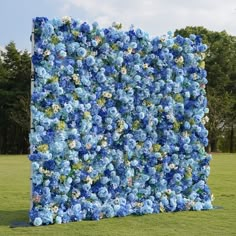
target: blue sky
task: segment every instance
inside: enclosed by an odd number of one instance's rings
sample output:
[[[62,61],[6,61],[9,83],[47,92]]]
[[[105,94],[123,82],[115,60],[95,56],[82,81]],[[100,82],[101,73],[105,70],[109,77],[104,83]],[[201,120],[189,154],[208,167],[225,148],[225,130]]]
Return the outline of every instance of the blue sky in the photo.
[[[38,16],[45,16],[49,18],[60,17],[67,15],[84,20],[90,23],[96,21],[103,27],[111,25],[115,21],[121,22],[127,29],[132,24],[150,33],[150,35],[161,35],[170,30],[174,31],[177,28],[182,28],[188,26],[203,26],[211,30],[221,31],[225,30],[232,35],[236,35],[236,0],[199,0],[195,1],[187,0],[0,0],[0,47],[3,47],[12,40],[16,43],[17,47],[22,50],[26,49],[30,50],[30,35],[32,18]]]

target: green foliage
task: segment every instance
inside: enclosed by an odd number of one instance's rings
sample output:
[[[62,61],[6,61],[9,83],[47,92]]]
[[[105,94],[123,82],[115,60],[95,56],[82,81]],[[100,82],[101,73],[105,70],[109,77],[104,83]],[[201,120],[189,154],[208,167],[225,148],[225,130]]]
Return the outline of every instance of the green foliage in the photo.
[[[208,99],[208,104],[210,111],[209,115],[210,121],[207,126],[209,131],[210,151],[216,151],[219,138],[222,138],[222,134],[236,128],[234,125],[236,122],[236,37],[228,34],[224,31],[220,32],[216,32],[208,30],[203,27],[187,27],[184,29],[176,30],[175,34],[179,34],[183,36],[187,37],[191,34],[196,34],[201,35],[203,42],[207,44],[209,48],[207,52],[205,61],[206,63],[206,68],[208,75],[207,95]],[[234,135],[229,138],[226,142],[231,143],[231,148],[227,150],[232,152],[236,150]]]
[[[6,52],[1,53],[2,57],[0,60],[0,128],[0,153],[28,153],[28,137],[30,122],[30,113],[29,109],[30,95],[30,56],[27,51],[21,52],[17,50],[14,43],[10,42],[6,47]]]
[[[35,227],[28,227],[8,228],[14,222],[28,223],[29,195],[29,184],[30,164],[26,156],[0,156],[0,187],[1,191],[0,198],[0,235],[6,236],[23,235],[21,236],[34,235],[56,235],[105,236],[120,236],[118,235],[126,236],[179,235],[234,235],[236,231],[235,219],[236,217],[236,200],[235,196],[236,182],[235,183],[236,173],[234,169],[236,162],[236,156],[232,154],[214,154],[211,164],[211,173],[209,181],[209,185],[215,197],[213,205],[223,207],[223,209],[197,212],[194,211],[190,212],[164,213],[141,216],[130,216],[126,217],[105,219],[98,221],[85,221],[58,225]]]

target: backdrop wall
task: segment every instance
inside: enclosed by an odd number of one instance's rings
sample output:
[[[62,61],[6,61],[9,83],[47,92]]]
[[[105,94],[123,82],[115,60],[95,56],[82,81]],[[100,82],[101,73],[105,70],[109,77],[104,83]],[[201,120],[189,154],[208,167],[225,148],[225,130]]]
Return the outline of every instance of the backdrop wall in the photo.
[[[205,86],[207,82],[204,66],[204,52],[207,47],[202,43],[200,36],[190,35],[188,39],[180,36],[173,37],[170,31],[167,35],[151,39],[143,30],[131,28],[127,31],[123,31],[120,24],[114,23],[111,28],[101,29],[97,23],[91,24],[67,17],[50,20],[42,17],[34,19],[34,45],[32,61],[34,72],[34,88],[32,94],[32,130],[30,134],[31,152],[29,158],[32,163],[32,208],[30,212],[30,221],[35,225],[58,223],[88,219],[97,220],[101,218],[137,214],[145,214],[169,211],[212,209],[211,195],[207,182],[210,169],[209,164],[211,156],[206,153],[204,147],[208,144],[207,131],[203,125],[209,120],[204,113],[208,113]]]

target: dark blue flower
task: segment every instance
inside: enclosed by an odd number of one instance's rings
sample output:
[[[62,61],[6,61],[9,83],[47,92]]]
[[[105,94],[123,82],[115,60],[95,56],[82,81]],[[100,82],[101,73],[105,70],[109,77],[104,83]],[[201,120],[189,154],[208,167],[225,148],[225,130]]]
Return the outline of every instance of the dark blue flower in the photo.
[[[82,33],[89,33],[90,31],[90,25],[88,23],[84,22],[82,25],[81,23],[80,30]]]
[[[50,161],[45,161],[43,164],[43,168],[47,170],[51,170],[50,171],[54,170],[54,169],[56,165],[55,161],[53,160],[48,160]]]

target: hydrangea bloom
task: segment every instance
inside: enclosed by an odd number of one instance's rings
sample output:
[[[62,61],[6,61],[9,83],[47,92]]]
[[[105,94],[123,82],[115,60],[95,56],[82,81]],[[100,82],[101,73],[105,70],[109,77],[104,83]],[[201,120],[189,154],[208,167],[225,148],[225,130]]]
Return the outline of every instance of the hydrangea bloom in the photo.
[[[206,153],[204,148],[207,144],[207,131],[204,125],[208,119],[205,115],[208,111],[205,88],[207,81],[203,61],[206,48],[199,36],[191,35],[190,39],[169,34],[151,39],[142,29],[122,31],[120,24],[115,24],[111,27],[103,29],[96,23],[91,24],[65,17],[61,19],[34,18],[34,52],[32,58],[34,69],[34,88],[31,107],[33,129],[30,134],[31,152],[29,158],[32,163],[32,208],[30,212],[30,221],[37,226],[42,224],[63,223],[88,219],[97,220],[104,217],[125,216],[131,214],[146,214],[173,211],[212,209],[210,192],[207,182],[210,168],[209,163],[211,156]]]

